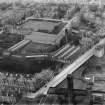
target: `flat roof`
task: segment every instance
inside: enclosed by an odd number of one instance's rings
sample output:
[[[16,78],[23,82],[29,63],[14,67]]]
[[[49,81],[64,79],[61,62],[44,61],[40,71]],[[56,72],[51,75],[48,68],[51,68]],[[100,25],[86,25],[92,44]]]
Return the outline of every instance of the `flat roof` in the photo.
[[[26,35],[25,39],[33,40],[31,41],[33,42],[42,43],[54,45],[56,40],[57,36],[53,35],[55,36],[51,35],[50,35],[46,33],[36,32],[32,32],[32,34],[30,35]]]
[[[60,32],[64,27],[67,23],[67,22],[49,20],[37,19],[31,19],[27,20],[24,24],[21,25],[21,30],[25,31],[26,29],[27,33],[25,35],[25,39],[28,39],[32,41],[33,42],[45,44],[49,44],[53,45],[57,42],[55,41],[62,35],[58,35]]]
[[[55,46],[47,44],[44,44],[31,42],[22,48],[20,50],[19,54],[23,55],[27,55],[27,56],[31,54],[31,55],[35,54],[33,55],[38,54],[47,53],[52,52],[52,51],[55,47]]]

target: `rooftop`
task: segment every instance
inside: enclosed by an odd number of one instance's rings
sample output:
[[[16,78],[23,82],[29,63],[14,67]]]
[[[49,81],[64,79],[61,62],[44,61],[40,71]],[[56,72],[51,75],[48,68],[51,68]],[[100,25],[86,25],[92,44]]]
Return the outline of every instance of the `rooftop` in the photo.
[[[24,24],[21,25],[21,30],[25,32],[25,39],[28,39],[32,41],[32,42],[46,44],[54,45],[55,44],[57,39],[60,39],[58,38],[62,35],[59,35],[59,34],[64,27],[67,23],[66,22],[51,20],[35,19],[31,19],[27,20]]]

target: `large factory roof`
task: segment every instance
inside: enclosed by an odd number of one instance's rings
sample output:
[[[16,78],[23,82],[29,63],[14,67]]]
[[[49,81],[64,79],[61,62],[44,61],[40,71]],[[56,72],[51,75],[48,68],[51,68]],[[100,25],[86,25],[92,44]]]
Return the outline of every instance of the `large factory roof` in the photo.
[[[45,44],[49,44],[54,45],[59,38],[60,40],[62,36],[63,38],[63,36],[59,34],[64,27],[67,23],[66,22],[58,21],[41,20],[39,19],[40,20],[36,19],[38,20],[33,19],[33,20],[31,19],[25,22],[25,23],[21,25],[21,29],[24,31],[25,29],[27,32],[25,35],[25,39],[28,39],[32,41],[32,42]]]
[[[51,44],[54,45],[57,38],[57,36],[55,35],[50,35],[46,33],[37,32],[33,32],[32,35],[26,35],[26,39],[32,40],[32,42],[43,43],[47,44]]]

